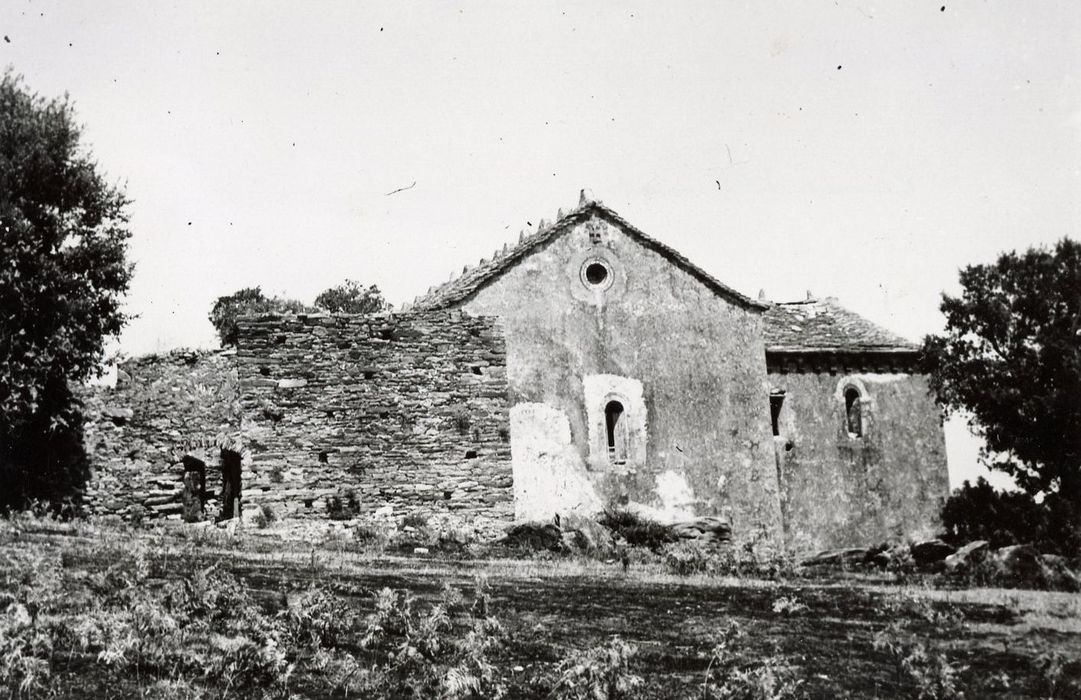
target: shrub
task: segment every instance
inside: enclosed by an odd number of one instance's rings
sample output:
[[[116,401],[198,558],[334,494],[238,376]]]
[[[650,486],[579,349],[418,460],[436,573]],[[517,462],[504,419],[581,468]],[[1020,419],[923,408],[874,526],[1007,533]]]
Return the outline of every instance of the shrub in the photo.
[[[429,521],[427,517],[419,513],[411,513],[402,518],[401,525],[404,527],[413,527],[418,529],[426,527]]]
[[[945,539],[957,545],[980,539],[987,540],[993,548],[1017,544],[1033,544],[1043,552],[1074,556],[1081,550],[1081,515],[1071,503],[1057,494],[1051,494],[1038,503],[1028,493],[997,490],[981,476],[974,485],[967,481],[949,497],[941,512],[941,518],[946,531]]]
[[[287,637],[294,645],[314,649],[325,647],[334,647],[342,643],[357,624],[356,613],[342,601],[318,586],[314,585],[288,603],[288,607],[280,613],[285,623],[285,630]]]
[[[771,607],[773,612],[785,615],[805,611],[809,608],[795,597],[783,596],[774,600]]]
[[[931,651],[911,634],[907,634],[903,624],[895,622],[890,624],[875,634],[873,644],[874,649],[885,651],[894,664],[897,681],[901,683],[906,678],[915,685],[919,700],[943,700],[963,697],[959,684],[959,674],[964,669],[953,666],[942,652]]]
[[[667,570],[671,573],[683,576],[695,574],[706,574],[713,573],[716,568],[714,559],[709,551],[705,548],[692,542],[681,542],[668,547],[664,554],[664,563]]]
[[[375,549],[384,549],[388,540],[387,534],[382,530],[372,525],[359,524],[352,528],[352,534],[354,541],[363,546]]]
[[[642,678],[630,671],[630,661],[637,652],[637,648],[616,636],[605,645],[592,648],[582,652],[576,651],[560,662],[558,669],[559,679],[549,696],[561,700],[618,700],[634,697],[638,688],[642,685]]]
[[[235,346],[238,340],[238,317],[244,315],[279,314],[296,314],[310,312],[316,310],[296,300],[273,297],[266,297],[259,287],[241,289],[230,295],[222,296],[217,298],[209,314],[209,320],[218,333],[222,347]]]
[[[599,522],[612,531],[615,536],[621,537],[629,544],[633,546],[646,547],[654,551],[660,551],[664,545],[674,542],[679,539],[670,526],[659,523],[653,520],[629,511],[611,510],[606,510]]]
[[[374,656],[375,663],[367,678],[365,690],[372,696],[399,696],[459,698],[474,697],[499,698],[506,692],[488,656],[501,645],[505,633],[499,621],[490,615],[490,601],[486,579],[477,579],[472,606],[467,607],[462,593],[446,585],[440,602],[423,610],[410,592],[398,592],[385,588],[376,594],[376,609],[366,620],[360,645]]]
[[[963,616],[951,607],[937,607],[926,598],[915,596],[894,596],[884,601],[883,610],[892,621],[873,636],[873,648],[886,653],[894,665],[896,679],[899,684],[907,680],[915,685],[918,699],[923,700],[953,699],[963,697],[960,687],[960,674],[965,668],[952,665],[944,653],[930,649],[919,640],[911,628],[913,620],[930,624],[940,633],[957,630],[963,622]]]
[[[262,504],[259,507],[254,516],[254,523],[258,529],[262,529],[266,528],[277,519],[275,512],[269,504]]]
[[[50,660],[53,652],[52,635],[40,625],[38,619],[30,613],[26,605],[11,601],[6,604],[0,603],[0,647],[0,688],[10,689],[12,697],[17,693],[28,697],[45,690],[52,672]]]
[[[702,686],[702,696],[704,700],[780,700],[793,697],[801,681],[795,678],[795,669],[780,656],[774,655],[758,659],[753,664],[740,664],[738,650],[746,635],[739,623],[730,621],[715,638]]]

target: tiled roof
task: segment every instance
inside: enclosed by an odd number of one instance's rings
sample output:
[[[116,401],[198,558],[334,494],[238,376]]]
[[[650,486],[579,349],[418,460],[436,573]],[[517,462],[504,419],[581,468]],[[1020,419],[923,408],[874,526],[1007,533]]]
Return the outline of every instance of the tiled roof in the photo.
[[[816,352],[855,353],[911,353],[917,351],[919,346],[844,308],[831,298],[773,304],[764,315],[764,336],[767,352],[811,353]]]
[[[553,241],[593,215],[606,219],[642,244],[658,253],[697,279],[717,294],[741,306],[762,310],[768,309],[768,305],[746,296],[717,280],[678,252],[634,227],[601,203],[588,200],[583,193],[579,207],[565,215],[561,212],[554,224],[546,226],[542,220],[536,233],[521,237],[518,243],[512,247],[505,246],[488,260],[482,260],[477,266],[465,269],[461,275],[429,291],[415,301],[413,308],[420,310],[449,308],[466,300],[489,283],[496,279],[534,251]]]

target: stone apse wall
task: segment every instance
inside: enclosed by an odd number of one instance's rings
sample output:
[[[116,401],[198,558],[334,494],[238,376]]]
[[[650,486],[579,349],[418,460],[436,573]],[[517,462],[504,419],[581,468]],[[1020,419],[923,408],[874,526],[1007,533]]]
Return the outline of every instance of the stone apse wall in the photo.
[[[809,371],[794,373],[770,373],[772,388],[786,392],[778,418],[779,436],[775,438],[777,462],[781,483],[787,547],[802,552],[933,536],[940,528],[938,513],[948,493],[948,474],[941,415],[929,394],[926,377],[900,372],[873,372],[842,374]],[[856,387],[861,395],[862,435],[853,436],[846,421],[845,388]]]
[[[395,514],[452,515],[482,529],[511,521],[514,517],[504,340],[495,321],[454,312],[376,316],[305,316],[241,319],[237,359],[241,394],[242,430],[248,452],[244,480],[245,502],[270,505],[278,515],[302,519],[367,515],[390,506]]]

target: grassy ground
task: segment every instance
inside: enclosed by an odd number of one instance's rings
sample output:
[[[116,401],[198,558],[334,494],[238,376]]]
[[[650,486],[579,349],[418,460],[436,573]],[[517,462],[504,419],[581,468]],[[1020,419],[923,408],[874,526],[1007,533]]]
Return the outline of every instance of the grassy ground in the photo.
[[[118,552],[144,549],[151,563],[150,586],[180,581],[212,565],[237,577],[271,617],[292,597],[316,583],[361,617],[374,612],[375,592],[383,588],[412,591],[419,605],[437,602],[446,583],[470,592],[478,575],[486,577],[491,589],[490,613],[501,622],[506,635],[489,657],[507,697],[573,697],[559,679],[588,650],[607,645],[618,636],[636,648],[625,673],[643,680],[627,697],[664,698],[701,697],[708,673],[714,682],[706,688],[710,697],[770,697],[726,693],[725,689],[765,688],[774,676],[797,682],[794,697],[948,697],[952,688],[968,697],[1081,697],[1081,595],[997,589],[938,590],[912,585],[898,586],[866,578],[764,580],[671,575],[657,564],[633,564],[627,572],[618,564],[582,559],[458,559],[439,556],[392,557],[330,545],[285,544],[248,533],[231,538],[216,531],[194,537],[164,530],[129,530],[25,520],[0,524],[0,557],[59,556],[63,579],[77,582],[109,570]],[[54,655],[52,692],[74,697],[138,697],[148,692],[152,678],[104,669],[92,654]],[[307,697],[341,697],[349,691],[321,681],[313,664],[299,665],[288,691]],[[230,695],[238,690],[207,682],[198,687],[211,697]],[[716,676],[721,663],[751,678],[738,682]],[[366,664],[375,662],[354,641],[341,643]],[[730,634],[718,657],[718,642]]]

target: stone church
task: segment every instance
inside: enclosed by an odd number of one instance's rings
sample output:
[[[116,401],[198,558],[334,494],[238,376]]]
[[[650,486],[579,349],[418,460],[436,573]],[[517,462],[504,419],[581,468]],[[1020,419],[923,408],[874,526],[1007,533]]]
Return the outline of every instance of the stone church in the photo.
[[[779,546],[798,552],[929,535],[949,484],[941,417],[916,366],[917,346],[845,309],[829,298],[777,303],[746,297],[584,194],[577,208],[428,293],[398,313],[370,316],[301,315],[242,319],[237,351],[145,358],[128,363],[113,394],[100,399],[102,415],[90,437],[97,470],[88,490],[90,509],[127,515],[141,495],[150,516],[179,517],[180,483],[196,461],[250,504],[268,504],[284,517],[315,518],[415,512],[493,525],[569,512],[592,514],[606,508],[627,508],[670,520],[713,514],[730,519],[737,542]],[[177,426],[148,395],[154,391],[188,403],[201,418]],[[134,494],[119,473],[152,474],[159,488]],[[136,438],[138,456],[117,445]]]

